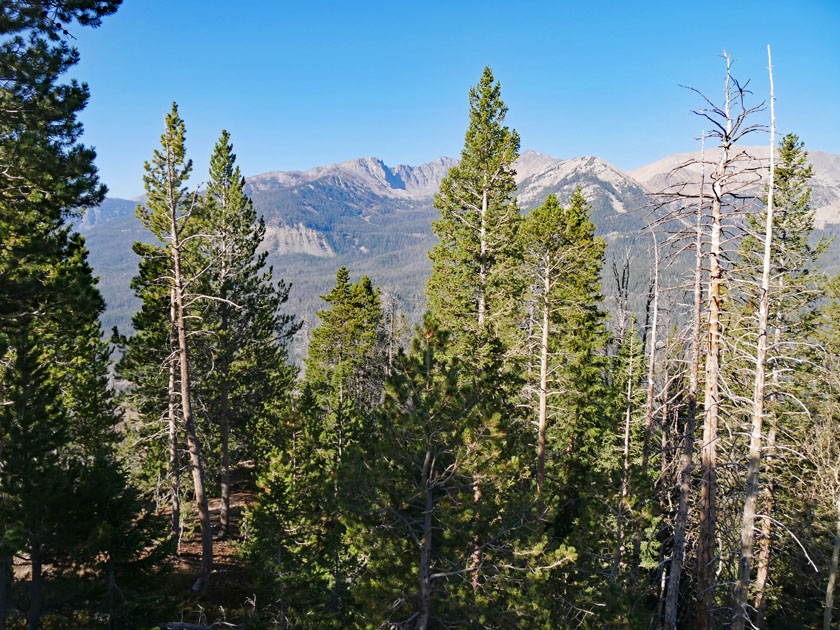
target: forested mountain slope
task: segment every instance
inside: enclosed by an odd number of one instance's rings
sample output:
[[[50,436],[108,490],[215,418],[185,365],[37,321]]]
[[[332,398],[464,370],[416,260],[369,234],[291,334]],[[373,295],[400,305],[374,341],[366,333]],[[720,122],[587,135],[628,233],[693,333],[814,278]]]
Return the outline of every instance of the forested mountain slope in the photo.
[[[431,224],[438,214],[432,204],[441,180],[457,161],[446,156],[422,165],[389,167],[377,158],[361,158],[299,172],[271,172],[247,178],[246,190],[267,223],[265,245],[277,275],[293,284],[288,307],[305,319],[300,339],[304,342],[315,323],[315,312],[322,307],[318,296],[329,291],[337,268],[345,264],[355,276],[369,275],[375,283],[398,296],[410,320],[417,321],[424,307],[424,288],[430,269],[427,253],[434,243]],[[611,259],[623,258],[628,247],[637,254],[647,250],[650,238],[642,230],[649,218],[649,195],[683,179],[697,179],[699,165],[676,170],[682,165],[699,159],[699,154],[676,154],[626,174],[596,156],[562,159],[527,150],[516,162],[519,205],[524,211],[539,205],[553,192],[564,204],[579,185],[590,204],[597,234],[608,241],[605,292],[610,293]],[[108,307],[104,324],[128,330],[130,316],[138,307],[128,285],[136,270],[136,257],[131,250],[132,241],[151,238],[133,214],[138,201],[111,198],[88,212],[76,228],[85,235]],[[814,165],[813,197],[818,227],[830,235],[840,224],[840,156],[812,150],[809,155]],[[649,271],[637,256],[630,292],[641,293]],[[767,156],[766,146],[747,149],[759,159]],[[832,250],[823,265],[833,269],[838,254]],[[715,159],[710,151],[706,160]]]

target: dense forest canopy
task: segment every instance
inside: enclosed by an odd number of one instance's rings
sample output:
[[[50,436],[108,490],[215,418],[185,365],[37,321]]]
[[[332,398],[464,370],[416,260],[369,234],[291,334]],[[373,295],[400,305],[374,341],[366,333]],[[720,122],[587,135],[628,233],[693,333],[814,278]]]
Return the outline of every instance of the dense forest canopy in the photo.
[[[366,628],[427,630],[449,628],[831,628],[840,551],[840,282],[819,271],[830,242],[815,238],[808,153],[796,134],[776,135],[775,94],[756,98],[724,52],[722,101],[696,92],[704,152],[636,208],[650,252],[613,253],[596,233],[591,203],[581,185],[567,200],[551,194],[525,211],[518,204],[514,164],[520,154],[520,135],[508,126],[500,82],[487,67],[466,96],[469,119],[460,160],[448,169],[437,194],[424,315],[410,328],[399,296],[342,265],[309,332],[306,357],[295,363],[289,345],[304,323],[288,304],[290,277],[268,265],[267,227],[248,195],[230,133],[221,130],[204,187],[191,188],[186,124],[174,102],[164,119],[160,143],[144,166],[145,199],[135,210],[149,237],[133,244],[139,263],[130,286],[140,304],[129,334],[101,330],[104,304],[74,220],[106,195],[77,119],[89,97],[86,85],[63,78],[79,59],[66,26],[96,26],[119,8],[120,0],[24,0],[0,10],[0,536],[0,628]],[[742,147],[769,131],[770,160],[754,160]],[[650,278],[642,292],[630,285],[632,275]]]

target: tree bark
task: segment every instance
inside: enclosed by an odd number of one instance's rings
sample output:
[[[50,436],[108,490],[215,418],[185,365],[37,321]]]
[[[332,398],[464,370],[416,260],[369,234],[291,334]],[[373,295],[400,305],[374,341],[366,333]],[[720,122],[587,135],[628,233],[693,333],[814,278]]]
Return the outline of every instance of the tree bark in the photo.
[[[658,248],[655,233],[651,232],[654,243],[654,268],[653,301],[652,319],[650,333],[650,349],[647,379],[645,427],[642,458],[642,477],[647,476],[650,445],[650,438],[653,414],[654,392],[654,380],[656,361],[656,353],[658,318],[659,288],[659,259]]]
[[[550,271],[548,265],[546,265],[544,280],[543,313],[543,324],[540,351],[540,386],[538,438],[537,455],[537,487],[538,503],[542,504],[542,495],[545,473],[545,449],[547,418],[547,383],[550,304],[549,296],[550,288]]]
[[[679,477],[680,498],[674,530],[674,537],[665,613],[665,630],[677,630],[677,608],[680,580],[682,572],[688,520],[688,514],[691,485],[691,479],[699,387],[699,376],[702,304],[702,223],[705,181],[705,169],[703,165],[701,172],[698,209],[696,214],[695,233],[695,254],[692,344],[692,357],[689,376],[688,411],[685,428],[683,453],[680,464]],[[704,159],[705,131],[701,147],[701,164]]]
[[[32,540],[30,548],[31,576],[30,587],[30,610],[27,622],[27,630],[39,630],[40,626],[40,617],[42,606],[41,577],[42,577],[42,550],[39,540]]]
[[[176,403],[176,369],[174,353],[177,347],[177,341],[175,331],[175,300],[173,287],[170,291],[170,346],[168,396],[169,461],[170,472],[172,515],[171,527],[173,536],[179,543],[176,553],[180,553],[180,468],[178,442]]]
[[[202,543],[202,557],[198,577],[192,588],[197,592],[202,592],[212,570],[213,556],[213,542],[210,516],[205,488],[203,465],[191,405],[191,390],[188,347],[186,336],[183,291],[184,282],[181,267],[181,248],[174,201],[170,206],[171,256],[173,266],[176,325],[179,351],[181,402],[183,419],[187,430],[187,437],[192,475],[195,493],[195,500],[200,523]]]
[[[478,299],[478,314],[477,319],[479,336],[483,335],[486,317],[487,283],[487,215],[489,204],[487,175],[484,174],[484,187],[482,191],[482,203],[480,221],[480,262],[479,277],[480,285]],[[473,549],[469,564],[472,574],[471,581],[474,593],[479,589],[479,573],[478,568],[481,561],[480,541],[477,532],[473,538]],[[477,527],[480,518],[479,505],[481,498],[480,478],[476,471],[473,476],[473,488],[475,511],[474,523]]]
[[[230,427],[229,412],[229,381],[230,359],[230,326],[229,307],[227,303],[221,302],[221,327],[227,347],[223,349],[220,370],[220,408],[219,413],[220,431],[221,469],[220,490],[221,494],[220,509],[220,521],[219,538],[223,540],[229,535],[230,487],[230,465],[229,442]],[[228,273],[226,257],[223,256],[221,273],[222,283],[221,297],[227,299],[227,293],[224,286]],[[222,202],[227,203],[226,198]]]
[[[10,557],[5,557],[0,560],[0,630],[6,630],[6,623],[10,606],[10,596],[13,578],[12,567],[12,561]]]
[[[840,496],[838,496],[836,503],[837,517],[835,534],[827,584],[825,595],[825,601],[823,615],[823,630],[831,630],[831,621],[832,617],[834,593],[838,569],[838,560],[840,560]]]
[[[229,393],[227,379],[227,373],[225,373],[221,384],[220,401],[221,477],[221,494],[219,539],[225,539],[229,534],[230,519],[229,515],[230,507],[230,470],[229,437],[230,430],[229,423]]]
[[[735,588],[733,630],[744,630],[748,614],[746,610],[753,554],[755,512],[758,494],[764,408],[768,313],[769,309],[769,293],[773,221],[773,200],[775,169],[775,125],[772,62],[768,44],[768,55],[771,93],[770,102],[771,112],[770,179],[766,216],[763,264],[758,320],[758,335],[749,456],[746,493],[741,532],[741,549],[739,563],[738,579]]]
[[[431,605],[431,560],[433,527],[432,516],[434,507],[431,471],[430,468],[433,457],[431,446],[428,444],[424,462],[423,475],[425,486],[424,490],[425,498],[423,525],[423,540],[420,551],[419,583],[418,600],[418,617],[416,630],[427,630],[429,622]]]
[[[761,529],[762,536],[760,541],[756,573],[755,591],[756,626],[759,630],[762,626],[766,600],[766,587],[769,575],[769,563],[771,548],[772,522],[766,518],[762,520]],[[772,478],[768,478],[762,494],[765,507],[768,512],[773,512],[774,506],[774,490]],[[773,421],[768,433],[767,448],[772,452],[775,446],[776,436],[776,427]]]
[[[629,372],[627,382],[623,455],[623,471],[621,491],[618,509],[617,528],[617,541],[610,578],[612,582],[616,582],[624,550],[624,522],[625,514],[629,509],[628,500],[630,485],[630,430],[632,411],[633,352],[631,344],[629,362]]]
[[[725,55],[727,66],[725,85],[725,110],[726,130],[721,147],[721,153],[712,184],[712,222],[710,251],[708,338],[705,369],[703,442],[701,452],[702,479],[700,509],[700,534],[698,544],[697,621],[699,630],[711,630],[711,611],[714,605],[714,574],[713,565],[716,555],[716,476],[717,458],[716,453],[719,412],[720,307],[722,278],[721,255],[723,179],[729,162],[730,138],[732,126],[730,108],[731,59]]]

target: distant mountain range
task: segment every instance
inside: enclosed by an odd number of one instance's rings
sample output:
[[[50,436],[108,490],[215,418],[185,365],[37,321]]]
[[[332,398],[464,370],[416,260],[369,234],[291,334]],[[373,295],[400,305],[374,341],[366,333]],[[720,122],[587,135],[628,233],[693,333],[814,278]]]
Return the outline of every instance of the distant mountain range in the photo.
[[[246,178],[246,190],[267,222],[265,245],[276,274],[294,285],[287,308],[306,320],[299,345],[306,345],[308,331],[316,324],[315,312],[323,305],[318,296],[330,291],[338,266],[346,265],[355,279],[366,273],[378,286],[399,296],[410,319],[417,320],[423,308],[425,281],[431,268],[426,254],[436,241],[430,227],[438,212],[432,206],[439,184],[457,160],[443,157],[423,165],[390,167],[377,158],[361,158],[299,172],[270,172]],[[649,200],[649,195],[675,182],[697,178],[699,165],[680,170],[680,166],[700,158],[699,153],[673,155],[627,174],[596,156],[562,159],[528,150],[515,162],[518,200],[524,211],[542,203],[548,194],[555,193],[564,204],[579,185],[592,208],[592,217],[598,232],[608,242],[608,258],[644,239],[645,212],[639,212]],[[108,307],[104,324],[130,330],[130,317],[138,305],[128,285],[136,270],[136,258],[130,248],[134,240],[152,240],[135,215],[138,200],[108,198],[100,207],[89,210],[76,226],[85,235]],[[808,156],[814,167],[812,199],[819,227],[829,232],[840,231],[840,155],[811,151]],[[764,146],[747,149],[757,159],[766,158],[769,150]],[[637,283],[647,276],[646,268],[638,275]]]

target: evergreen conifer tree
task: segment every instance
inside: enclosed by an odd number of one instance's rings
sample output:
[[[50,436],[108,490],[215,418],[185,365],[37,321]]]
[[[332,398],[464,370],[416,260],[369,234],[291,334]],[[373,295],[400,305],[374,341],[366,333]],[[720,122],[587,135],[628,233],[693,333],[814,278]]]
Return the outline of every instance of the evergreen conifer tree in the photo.
[[[212,366],[199,391],[211,420],[219,426],[221,459],[221,504],[219,537],[224,538],[229,532],[230,482],[230,439],[232,428],[242,437],[253,433],[268,408],[280,399],[287,399],[294,374],[291,368],[286,366],[288,340],[299,328],[293,316],[281,314],[280,309],[288,298],[289,288],[281,279],[275,288],[270,268],[264,269],[268,251],[258,253],[265,231],[263,218],[259,218],[244,190],[245,182],[237,165],[228,133],[223,131],[214,149],[202,216],[202,230],[210,236],[202,242],[199,253],[207,268],[202,284],[205,301],[203,309],[203,326],[210,334],[209,349]]]
[[[193,398],[187,318],[188,303],[193,294],[187,290],[201,276],[201,270],[190,269],[190,256],[200,235],[194,232],[196,220],[190,221],[200,210],[197,195],[186,188],[186,183],[192,169],[192,161],[186,158],[185,145],[185,125],[178,113],[177,105],[173,103],[171,112],[165,116],[165,130],[161,137],[161,148],[155,150],[152,162],[145,165],[144,181],[147,193],[146,205],[138,206],[137,213],[145,225],[164,246],[168,260],[163,278],[170,294],[171,325],[174,329],[171,351],[177,358],[178,372],[173,372],[170,381],[177,377],[180,396],[180,412],[186,432],[196,507],[200,523],[202,542],[202,561],[194,589],[202,591],[212,570],[213,552],[213,539],[206,491],[204,465],[193,407]]]
[[[472,367],[483,369],[495,361],[494,352],[504,352],[516,321],[516,298],[520,289],[521,248],[518,237],[520,217],[514,194],[516,185],[512,165],[518,156],[519,135],[504,125],[507,108],[500,96],[500,86],[489,68],[485,68],[480,82],[469,91],[470,119],[459,165],[452,168],[442,182],[434,203],[441,215],[433,224],[433,231],[440,241],[430,253],[433,269],[426,291],[430,310],[443,327],[451,332],[453,349],[467,359]],[[493,340],[503,340],[501,348]]]

